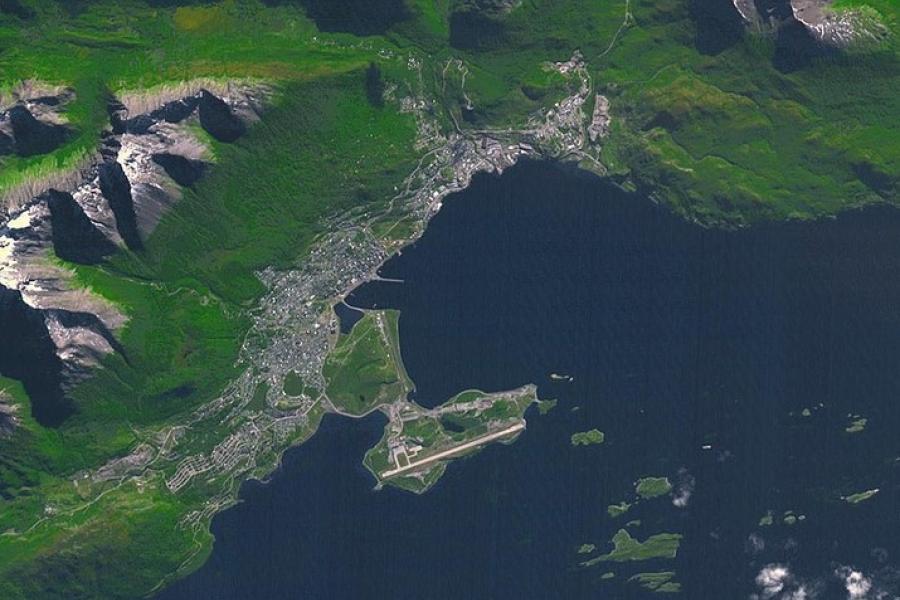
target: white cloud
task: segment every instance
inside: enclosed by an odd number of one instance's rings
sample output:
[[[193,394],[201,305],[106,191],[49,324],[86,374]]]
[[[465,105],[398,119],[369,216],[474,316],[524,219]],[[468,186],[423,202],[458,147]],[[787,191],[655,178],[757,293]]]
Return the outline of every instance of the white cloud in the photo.
[[[764,600],[768,600],[774,598],[784,590],[786,586],[791,580],[791,576],[790,572],[786,566],[775,564],[771,564],[761,569],[755,580],[756,584],[760,587],[761,597]]]
[[[787,566],[778,564],[770,564],[760,570],[755,580],[760,592],[752,595],[750,600],[812,600],[818,595],[819,587],[817,583],[810,584],[800,581],[792,574]]]
[[[692,494],[692,490],[687,488],[678,488],[675,493],[672,501],[673,505],[679,508],[684,508],[688,505],[690,498]]]
[[[799,588],[793,591],[789,592],[784,596],[785,600],[809,600],[811,597],[807,591],[806,587],[801,585]]]
[[[835,575],[843,580],[846,589],[848,593],[848,600],[866,600],[875,597],[869,595],[872,590],[872,581],[861,572],[853,570],[849,567],[841,567],[835,571]]]
[[[687,507],[695,487],[695,478],[688,473],[686,469],[679,470],[679,481],[674,492],[672,502],[677,508],[683,508]]]

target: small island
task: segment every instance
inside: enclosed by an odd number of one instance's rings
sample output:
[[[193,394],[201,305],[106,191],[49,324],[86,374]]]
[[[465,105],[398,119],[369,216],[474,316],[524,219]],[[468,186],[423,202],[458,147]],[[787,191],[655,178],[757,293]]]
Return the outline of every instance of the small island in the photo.
[[[625,514],[628,512],[632,505],[626,502],[627,501],[623,501],[618,504],[612,504],[607,507],[607,514],[612,518],[616,518]]]
[[[654,559],[670,559],[676,557],[682,536],[674,533],[663,533],[652,535],[643,542],[634,538],[624,529],[619,529],[612,539],[613,551],[588,560],[581,564],[586,568],[604,562],[615,562],[640,561]]]
[[[651,499],[668,494],[672,490],[672,485],[667,477],[646,477],[638,480],[635,486],[636,493],[643,499]]]
[[[868,423],[868,419],[859,415],[851,415],[851,421],[845,429],[845,433],[854,434],[864,431]]]
[[[841,498],[846,502],[852,504],[858,504],[865,501],[870,499],[879,493],[880,489],[877,488],[857,493],[852,494],[848,496]]]
[[[669,571],[666,572],[657,572],[639,573],[629,578],[628,582],[635,582],[649,590],[660,593],[676,593],[681,591],[681,585],[673,580],[676,573]]]
[[[403,398],[380,408],[389,418],[382,440],[365,455],[364,465],[378,479],[378,488],[386,484],[422,494],[435,484],[445,470],[447,461],[474,453],[489,443],[514,441],[526,426],[523,413],[537,399],[535,386],[530,385],[514,390],[489,394],[476,390],[464,391],[435,409],[426,409]]]
[[[555,372],[550,374],[550,379],[554,381],[559,381],[572,382],[574,379],[574,377],[566,374],[560,374]]]
[[[495,442],[512,442],[526,427],[524,415],[530,405],[538,401],[535,386],[531,385],[504,392],[488,393],[477,390],[465,390],[438,407],[427,409],[406,398],[415,387],[403,366],[399,343],[399,312],[391,310],[368,310],[348,333],[339,335],[324,365],[325,397],[332,411],[350,417],[361,417],[376,411],[384,413],[388,419],[381,441],[366,453],[363,463],[376,479],[378,488],[388,485],[416,493],[423,493],[432,487],[445,472],[447,462],[476,452],[486,445]],[[304,389],[301,382],[292,382],[294,389]]]
[[[590,429],[592,430],[581,432],[577,432],[571,435],[571,444],[574,446],[579,446],[598,445],[603,443],[605,438],[604,433],[596,429]]]

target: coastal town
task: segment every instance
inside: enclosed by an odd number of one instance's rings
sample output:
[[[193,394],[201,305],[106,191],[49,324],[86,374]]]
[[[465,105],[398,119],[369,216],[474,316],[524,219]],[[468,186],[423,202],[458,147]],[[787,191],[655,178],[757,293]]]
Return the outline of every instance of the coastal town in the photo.
[[[130,454],[112,461],[94,472],[79,474],[74,483],[83,489],[88,483],[95,494],[128,481],[147,487],[162,475],[166,489],[175,495],[196,484],[212,490],[203,508],[187,514],[182,525],[201,527],[210,516],[235,502],[235,483],[250,477],[263,478],[275,468],[284,449],[311,437],[325,413],[340,412],[327,397],[323,368],[338,339],[339,323],[332,307],[358,286],[377,277],[378,269],[394,251],[418,238],[448,195],[466,189],[476,172],[501,172],[523,158],[551,157],[577,161],[599,171],[599,144],[609,127],[609,104],[602,95],[592,96],[593,85],[581,55],[576,51],[570,60],[546,65],[568,79],[572,93],[530,120],[520,129],[442,132],[432,116],[434,100],[421,91],[399,99],[402,110],[413,114],[417,123],[422,159],[401,185],[383,213],[338,215],[322,226],[324,231],[301,263],[289,270],[266,269],[257,275],[269,291],[251,312],[252,326],[240,352],[241,373],[219,397],[195,410],[189,419],[154,434]],[[449,461],[491,442],[514,440],[525,428],[524,411],[536,397],[533,386],[496,395],[484,394],[470,404],[453,404],[453,400],[430,411],[399,397],[379,408],[389,417],[384,440],[366,456],[366,463],[380,485],[390,481],[418,493],[432,486]],[[445,431],[440,423],[453,413],[473,415],[481,426],[456,433]],[[386,221],[413,223],[403,238],[376,235],[376,224]],[[431,440],[408,434],[411,422],[437,424]],[[285,394],[285,380],[291,376],[303,382],[303,392],[296,396]],[[501,418],[480,418],[499,403],[515,408]],[[410,56],[408,68],[421,69],[421,62]],[[589,104],[594,104],[590,119],[584,113]]]

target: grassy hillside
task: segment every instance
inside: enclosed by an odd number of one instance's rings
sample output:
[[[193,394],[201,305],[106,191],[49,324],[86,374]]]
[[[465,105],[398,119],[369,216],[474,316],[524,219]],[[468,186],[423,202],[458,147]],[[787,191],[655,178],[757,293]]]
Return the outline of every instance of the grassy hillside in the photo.
[[[327,385],[326,394],[338,409],[353,415],[363,415],[380,405],[404,397],[413,387],[399,358],[398,329],[399,315],[395,310],[382,313],[367,313],[353,328],[349,334],[341,336],[324,365],[323,372]]]

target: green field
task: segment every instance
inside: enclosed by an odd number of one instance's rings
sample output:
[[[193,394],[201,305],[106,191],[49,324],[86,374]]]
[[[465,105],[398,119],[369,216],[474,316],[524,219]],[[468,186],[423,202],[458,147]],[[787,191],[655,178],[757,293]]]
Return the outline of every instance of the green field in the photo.
[[[397,324],[400,314],[394,310],[375,313],[369,312],[356,324],[348,335],[341,337],[326,361],[323,372],[327,384],[325,393],[337,409],[352,415],[362,415],[380,405],[403,397],[412,389],[412,385],[403,367],[397,343]]]
[[[302,395],[306,389],[303,380],[295,371],[291,371],[285,378],[283,386],[283,390],[286,395],[294,397]]]

